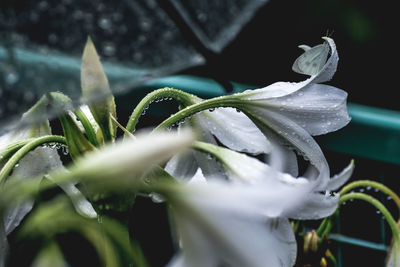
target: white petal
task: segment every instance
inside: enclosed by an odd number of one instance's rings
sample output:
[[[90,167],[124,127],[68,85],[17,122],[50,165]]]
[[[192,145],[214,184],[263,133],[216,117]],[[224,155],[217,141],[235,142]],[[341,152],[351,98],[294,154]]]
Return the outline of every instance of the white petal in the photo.
[[[122,179],[125,177],[131,177],[133,173],[137,173],[151,168],[153,164],[157,164],[169,158],[173,155],[181,151],[192,143],[195,135],[189,131],[183,131],[178,134],[174,133],[159,133],[149,134],[143,133],[137,136],[139,138],[118,141],[111,145],[105,146],[95,151],[85,154],[85,156],[80,158],[70,170],[76,177],[85,178],[96,177],[96,179],[103,179],[107,180],[110,177],[119,177]]]
[[[39,147],[34,150],[30,152],[24,157],[19,161],[19,166],[14,168],[12,176],[9,177],[8,180],[15,179],[28,179],[36,176],[41,174],[45,174],[50,171],[59,168],[62,164],[57,153],[57,151],[47,147]],[[9,208],[4,215],[4,222],[6,234],[11,233],[20,223],[27,213],[32,209],[33,203],[30,199],[21,203],[17,203]]]
[[[289,118],[304,128],[312,135],[316,135],[325,134],[329,132],[335,131],[347,125],[350,120],[347,110],[346,102],[347,98],[347,93],[344,91],[331,86],[318,84],[312,84],[302,88],[291,94],[276,98],[266,99],[261,103],[259,102],[253,103],[257,105],[264,105],[266,109],[272,110],[281,114]]]
[[[330,179],[326,188],[326,190],[336,190],[346,183],[351,176],[354,170],[354,163],[352,160],[351,163],[340,173],[334,176]]]
[[[249,108],[248,114],[264,134],[269,138],[279,140],[281,144],[286,145],[294,149],[313,165],[318,170],[319,174],[318,178],[322,188],[327,184],[329,177],[329,167],[321,149],[314,139],[309,134],[306,130],[291,120],[279,113],[265,109],[261,107],[254,106]]]
[[[202,172],[200,168],[199,167],[195,174],[190,181],[190,183],[207,183],[207,181]]]
[[[244,100],[263,100],[280,97],[290,94],[297,91],[311,83],[312,79],[310,78],[304,81],[296,83],[288,82],[277,82],[265,87],[259,89],[255,89],[247,90],[241,93],[236,94],[236,96]]]
[[[298,167],[297,157],[294,151],[283,145],[279,144],[279,141],[271,140],[271,144],[272,150],[267,157],[267,162],[269,166],[278,171],[292,175],[293,177],[297,177],[299,168]]]
[[[88,218],[96,218],[97,214],[95,210],[92,205],[75,185],[71,183],[67,183],[69,184],[63,184],[59,185],[62,189],[68,196],[71,200],[77,212],[81,215]]]
[[[209,182],[208,184],[190,184],[185,187],[184,198],[172,202],[172,207],[180,236],[182,240],[184,259],[191,266],[202,266],[197,264],[192,265],[192,261],[200,264],[202,258],[206,257],[209,266],[216,266],[216,264],[227,263],[231,266],[293,266],[296,256],[296,242],[289,222],[283,218],[270,219],[265,215],[277,216],[281,213],[277,211],[277,206],[287,210],[286,204],[290,207],[300,202],[304,195],[304,191],[300,193],[288,184],[286,188],[294,189],[288,191],[262,184],[257,186],[239,185],[224,183]],[[283,206],[282,202],[286,202]]]
[[[314,220],[324,218],[333,214],[337,208],[339,199],[339,195],[330,196],[321,194],[317,192],[308,194],[306,202],[305,200],[304,205],[299,206],[295,209],[292,209],[284,214],[289,218],[300,220]]]
[[[196,151],[195,150],[194,155],[194,156],[198,165],[201,169],[203,174],[206,178],[208,180],[228,180],[227,174],[226,173],[221,163],[211,156],[207,154]]]
[[[229,148],[236,151],[245,152],[256,154],[264,153],[268,153],[270,149],[268,140],[265,137],[249,118],[241,112],[237,112],[234,108],[218,108],[212,112],[208,111],[203,112],[197,115],[199,117],[198,120],[202,128],[208,129],[213,135],[215,135],[220,142]]]
[[[331,80],[337,68],[339,58],[335,43],[334,43],[333,39],[327,37],[323,38],[327,41],[330,46],[331,52],[331,54],[329,58],[324,66],[316,76],[310,77],[313,79],[313,83],[320,83],[325,82]]]
[[[186,151],[183,153],[181,153],[173,156],[167,163],[165,167],[165,169],[170,175],[179,180],[186,180],[191,178],[196,173],[198,166],[195,159],[192,151]]]
[[[400,265],[400,245],[398,240],[396,241],[394,241],[393,246],[388,253],[388,258],[387,262],[386,267],[399,267]],[[395,238],[394,240],[396,240]]]

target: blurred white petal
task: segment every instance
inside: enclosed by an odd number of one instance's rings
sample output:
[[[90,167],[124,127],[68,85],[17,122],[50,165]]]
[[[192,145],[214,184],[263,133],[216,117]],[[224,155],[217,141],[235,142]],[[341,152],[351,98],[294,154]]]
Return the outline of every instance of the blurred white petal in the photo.
[[[138,135],[136,139],[128,139],[116,141],[115,144],[111,144],[103,147],[95,151],[90,152],[81,157],[70,170],[75,176],[86,179],[95,178],[98,182],[102,179],[108,180],[110,177],[121,178],[131,177],[133,174],[150,169],[155,164],[161,163],[190,145],[194,139],[194,134],[189,130],[178,133],[159,133],[149,134],[143,133]]]
[[[301,205],[312,185],[306,181],[294,184],[282,182],[278,179],[271,179],[267,181],[261,181],[256,185],[210,181],[206,183],[189,183],[172,192],[168,199],[171,205],[174,221],[176,223],[178,235],[181,240],[182,248],[181,254],[173,259],[170,266],[217,266],[226,262],[230,266],[292,266],[296,258],[296,243],[292,229],[287,219],[279,217],[294,206]]]

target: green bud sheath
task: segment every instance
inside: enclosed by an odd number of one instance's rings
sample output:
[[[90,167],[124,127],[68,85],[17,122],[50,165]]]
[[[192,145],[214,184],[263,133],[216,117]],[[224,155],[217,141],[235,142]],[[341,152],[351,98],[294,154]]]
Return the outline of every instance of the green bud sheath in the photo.
[[[83,134],[74,120],[69,114],[67,114],[60,116],[60,120],[69,151],[71,157],[74,161],[81,156],[87,152],[96,149]]]
[[[89,105],[90,110],[99,126],[101,130],[105,141],[110,141],[115,138],[116,130],[116,125],[111,121],[110,114],[116,118],[116,111],[114,99],[109,84],[98,55],[93,43],[89,37],[85,46],[82,58],[81,75],[81,80],[82,94],[84,99]]]

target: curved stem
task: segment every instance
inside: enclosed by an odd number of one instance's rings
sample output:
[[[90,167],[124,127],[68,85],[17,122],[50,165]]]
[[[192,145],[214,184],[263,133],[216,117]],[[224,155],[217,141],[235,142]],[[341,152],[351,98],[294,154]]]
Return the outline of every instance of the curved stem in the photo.
[[[39,137],[31,141],[26,144],[21,148],[12,156],[10,158],[0,171],[0,184],[4,183],[6,178],[11,172],[16,164],[29,152],[39,146],[46,143],[57,143],[66,144],[66,140],[63,136],[53,135],[47,135],[45,136]]]
[[[326,233],[326,230],[329,224],[330,218],[330,216],[325,218],[324,219],[319,226],[316,231],[316,234],[320,237],[322,237],[323,234]]]
[[[340,195],[344,195],[345,193],[349,192],[353,189],[359,187],[370,187],[378,189],[392,198],[395,203],[396,204],[400,215],[400,198],[396,193],[386,186],[380,183],[374,181],[366,180],[358,180],[348,184],[341,189],[339,193]]]
[[[167,128],[184,119],[197,113],[205,110],[217,108],[222,107],[231,107],[240,108],[243,102],[235,98],[231,97],[231,94],[226,96],[222,96],[209,99],[203,101],[189,106],[172,115],[157,126],[154,131]]]
[[[386,208],[380,201],[373,197],[364,193],[348,193],[346,194],[341,196],[339,200],[339,205],[340,205],[345,202],[352,199],[357,199],[365,201],[369,203],[379,210],[386,220],[390,227],[392,231],[393,237],[396,242],[400,242],[400,230],[397,225],[396,221],[395,221],[390,213]]]
[[[201,100],[201,99],[194,95],[175,89],[166,87],[161,89],[156,90],[146,95],[139,103],[135,108],[132,113],[127,124],[126,128],[129,132],[133,132],[139,119],[142,114],[152,102],[158,99],[167,97],[172,98],[183,104],[187,106],[191,105]]]

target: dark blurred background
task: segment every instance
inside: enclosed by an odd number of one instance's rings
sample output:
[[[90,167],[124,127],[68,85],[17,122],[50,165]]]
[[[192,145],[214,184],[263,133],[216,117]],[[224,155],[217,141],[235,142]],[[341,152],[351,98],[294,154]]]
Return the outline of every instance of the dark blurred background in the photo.
[[[243,83],[264,86],[277,81],[301,81],[304,77],[291,71],[292,62],[303,52],[296,45],[305,44],[313,46],[322,42],[320,37],[328,34],[335,40],[340,58],[337,72],[330,84],[346,90],[349,94],[349,101],[369,105],[400,110],[400,105],[397,97],[399,68],[396,64],[399,60],[398,43],[395,39],[398,31],[398,12],[394,1],[325,0],[292,1],[288,0],[271,0],[256,13],[252,20],[241,32],[233,42],[228,45],[218,57],[217,67],[209,66],[217,76]],[[206,71],[204,66],[187,71],[202,74]]]

